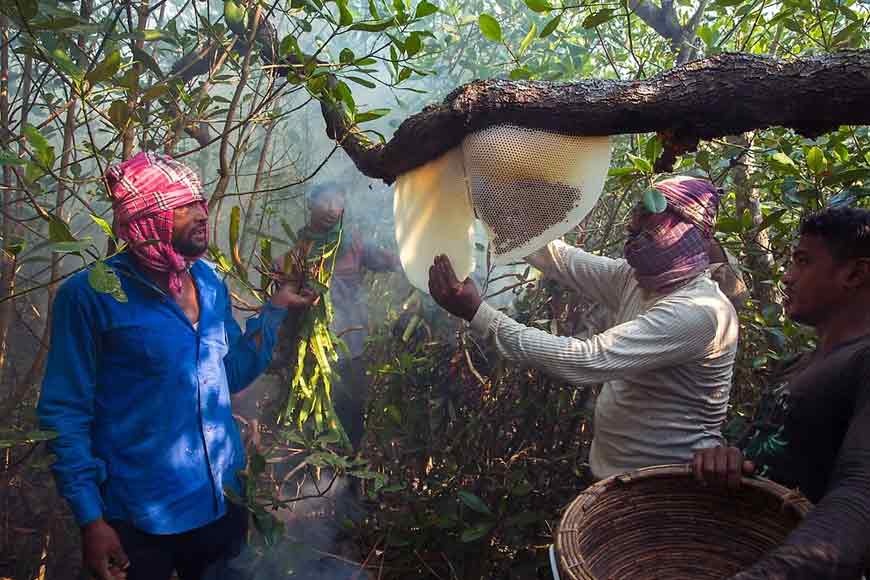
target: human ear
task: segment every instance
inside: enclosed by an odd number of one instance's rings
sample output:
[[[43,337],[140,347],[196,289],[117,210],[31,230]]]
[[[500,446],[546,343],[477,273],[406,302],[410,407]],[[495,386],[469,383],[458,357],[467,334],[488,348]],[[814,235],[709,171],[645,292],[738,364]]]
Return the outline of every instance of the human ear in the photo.
[[[870,287],[870,258],[855,258],[851,263],[845,282],[847,288],[866,288]]]

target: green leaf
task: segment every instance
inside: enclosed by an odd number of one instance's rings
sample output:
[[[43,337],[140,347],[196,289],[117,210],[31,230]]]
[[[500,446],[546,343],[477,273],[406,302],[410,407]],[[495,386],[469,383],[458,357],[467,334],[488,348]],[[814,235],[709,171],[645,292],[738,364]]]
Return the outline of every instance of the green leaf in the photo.
[[[696,33],[699,38],[704,41],[705,45],[709,47],[713,44],[713,37],[714,39],[713,31],[708,25],[703,25],[698,28]]]
[[[341,26],[347,27],[353,24],[354,20],[353,14],[348,7],[343,1],[338,3],[340,15],[339,24]]]
[[[57,433],[53,431],[33,431],[21,434],[17,433],[8,434],[6,433],[0,434],[0,448],[9,448],[19,445],[36,443],[51,440],[57,438]]]
[[[765,230],[773,224],[779,222],[783,215],[785,215],[788,210],[786,209],[779,209],[779,210],[772,212],[763,218],[761,222],[758,227],[758,232]]]
[[[18,10],[18,13],[25,22],[35,18],[39,12],[39,7],[38,0],[17,0],[8,4],[11,6],[17,6]]]
[[[110,53],[91,70],[85,77],[90,83],[95,84],[112,78],[119,70],[121,62],[121,55],[119,51],[115,50]]]
[[[355,56],[353,51],[349,48],[343,48],[339,55],[339,60],[341,64],[347,65],[352,64],[355,60]]]
[[[512,70],[509,75],[510,80],[523,80],[531,78],[531,72],[525,68],[521,67]]]
[[[108,115],[111,122],[119,131],[124,129],[129,119],[129,110],[127,102],[124,100],[119,99],[114,101],[113,101],[109,108]]]
[[[57,242],[53,243],[48,246],[51,252],[56,253],[80,253],[91,246],[90,238],[77,241],[71,241]]]
[[[620,177],[629,175],[633,175],[638,173],[638,169],[633,166],[629,167],[612,168],[608,170],[608,176],[613,177]]]
[[[245,272],[244,264],[241,259],[239,243],[240,239],[240,231],[241,219],[239,206],[234,206],[231,210],[229,229],[228,233],[231,258],[236,269],[239,274],[244,276]]]
[[[541,38],[545,38],[554,32],[558,27],[561,21],[562,13],[561,13],[548,22],[542,30],[539,37]]]
[[[726,7],[735,6],[748,1],[746,0],[716,0],[715,4],[720,7]]]
[[[282,218],[281,223],[282,228],[284,231],[287,238],[290,242],[290,245],[296,244],[298,239],[295,231],[294,231],[286,220]]]
[[[376,86],[373,82],[357,77],[348,76],[347,79],[351,81],[366,87],[372,89],[376,88]]]
[[[538,12],[547,12],[553,9],[548,0],[524,0],[525,4],[533,11]]]
[[[234,31],[236,27],[244,28],[245,10],[233,0],[225,0],[224,5],[224,17],[227,23]]]
[[[665,211],[667,207],[667,200],[661,192],[653,187],[644,192],[643,199],[644,207],[650,212],[654,214],[659,214]]]
[[[382,32],[390,28],[395,27],[398,23],[395,18],[390,18],[379,21],[371,22],[361,22],[353,24],[350,28],[350,30],[369,32]]]
[[[92,288],[98,292],[102,293],[109,294],[119,302],[123,303],[127,302],[127,298],[116,273],[111,269],[102,261],[97,261],[91,268],[88,274],[88,281]]]
[[[11,241],[5,246],[4,250],[13,257],[17,255],[24,250],[28,243],[24,240],[18,240],[16,241]]]
[[[587,16],[582,23],[582,27],[585,29],[589,29],[594,28],[606,22],[614,17],[614,9],[610,8],[606,8]]]
[[[171,35],[164,31],[152,29],[147,29],[143,31],[143,37],[144,41],[149,42],[163,40],[173,43],[175,43],[175,39]]]
[[[520,56],[523,55],[537,36],[538,31],[536,23],[533,22],[531,27],[521,43],[518,51]]]
[[[789,156],[782,152],[777,152],[771,156],[771,162],[777,170],[792,173],[798,173],[798,169],[795,163]]]
[[[413,71],[407,67],[403,67],[400,71],[397,80],[398,84],[402,82],[410,77]]]
[[[134,45],[131,50],[134,60],[140,62],[154,74],[155,74],[158,79],[163,79],[164,76],[158,64],[150,54],[139,48]]]
[[[36,128],[31,125],[26,125],[23,131],[24,136],[31,145],[33,150],[33,159],[36,163],[37,167],[28,166],[27,175],[28,181],[33,182],[53,167],[55,160],[55,156],[54,147],[50,145],[47,139]]]
[[[76,242],[78,241],[72,234],[68,224],[53,214],[49,216],[49,240],[52,242]]]
[[[47,139],[41,134],[37,128],[32,125],[28,124],[22,131],[26,139],[30,143],[37,154],[41,154],[49,149],[50,145]]]
[[[355,116],[355,123],[361,123],[368,122],[382,117],[386,115],[390,112],[390,109],[384,108],[379,109],[374,109],[360,113]]]
[[[347,107],[349,112],[355,112],[356,107],[352,92],[346,83],[340,80],[335,87],[335,91],[338,96],[340,101],[344,103]]]
[[[487,515],[492,515],[492,511],[482,499],[476,495],[466,491],[459,491],[458,496],[461,502],[474,511]]]
[[[742,230],[742,225],[740,221],[731,216],[723,216],[717,219],[716,226],[717,231],[724,233],[740,233]]]
[[[648,174],[652,174],[653,170],[652,163],[644,158],[630,154],[628,155],[631,160],[633,164],[641,173]]]
[[[294,55],[299,55],[300,51],[297,39],[291,34],[289,34],[281,40],[279,47],[279,54],[283,57]]]
[[[159,83],[154,85],[146,90],[142,95],[142,100],[147,101],[154,100],[162,96],[168,92],[170,88],[167,84],[163,83]]]
[[[499,22],[492,16],[483,12],[479,17],[478,21],[480,30],[484,37],[493,42],[502,42],[502,32]]]
[[[68,54],[61,47],[57,47],[51,51],[50,56],[60,70],[64,72],[71,77],[76,79],[80,79],[82,75],[82,72],[76,64],[72,60]]]
[[[22,166],[26,164],[26,160],[22,159],[13,153],[5,151],[0,151],[0,166],[8,166],[13,165],[18,166]]]
[[[768,361],[767,356],[763,355],[754,358],[751,363],[751,367],[754,369],[758,369],[766,365]]]
[[[420,52],[422,47],[422,43],[419,35],[413,32],[409,36],[405,42],[405,50],[406,54],[410,57],[415,55]]]
[[[822,182],[826,185],[849,184],[861,180],[870,180],[870,169],[866,168],[861,168],[842,171],[840,171],[824,178]]]
[[[429,16],[438,12],[439,8],[435,5],[431,3],[426,0],[422,0],[417,6],[415,13],[415,19],[420,19]]]
[[[488,533],[494,526],[494,522],[482,522],[464,530],[460,537],[460,541],[464,543],[472,542],[480,539],[487,535]]]
[[[93,214],[89,214],[89,216],[106,234],[110,239],[114,239],[114,233],[110,224],[104,219]]]
[[[806,157],[807,167],[816,175],[822,174],[827,168],[827,161],[825,155],[819,147],[814,146],[807,152]]]
[[[663,151],[663,144],[657,135],[653,135],[647,142],[644,150],[645,158],[652,163],[656,161]]]

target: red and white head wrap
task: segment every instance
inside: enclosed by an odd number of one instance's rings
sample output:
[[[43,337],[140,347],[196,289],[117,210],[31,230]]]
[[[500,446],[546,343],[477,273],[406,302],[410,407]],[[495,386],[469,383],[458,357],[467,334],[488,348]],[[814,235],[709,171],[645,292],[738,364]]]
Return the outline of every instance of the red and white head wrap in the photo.
[[[180,296],[182,285],[180,274],[201,256],[182,256],[173,246],[173,209],[200,202],[207,214],[207,209],[200,179],[192,169],[166,155],[140,152],[132,158],[108,169],[106,173],[106,180],[113,200],[114,220],[113,226],[116,236],[126,241],[141,265],[151,270],[169,273],[169,291],[175,297]]]

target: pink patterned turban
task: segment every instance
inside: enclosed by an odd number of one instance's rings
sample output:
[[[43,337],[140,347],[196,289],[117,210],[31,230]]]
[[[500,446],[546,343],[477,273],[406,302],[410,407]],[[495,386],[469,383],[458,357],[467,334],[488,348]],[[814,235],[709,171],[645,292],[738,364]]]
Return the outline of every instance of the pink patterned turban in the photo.
[[[180,296],[182,287],[181,273],[200,257],[181,256],[173,246],[173,209],[200,202],[207,213],[207,209],[200,179],[195,172],[185,165],[166,155],[141,152],[134,157],[108,169],[106,179],[113,199],[114,221],[113,228],[118,237],[128,242],[131,251],[142,266],[155,271],[169,273],[169,292],[176,298]]]

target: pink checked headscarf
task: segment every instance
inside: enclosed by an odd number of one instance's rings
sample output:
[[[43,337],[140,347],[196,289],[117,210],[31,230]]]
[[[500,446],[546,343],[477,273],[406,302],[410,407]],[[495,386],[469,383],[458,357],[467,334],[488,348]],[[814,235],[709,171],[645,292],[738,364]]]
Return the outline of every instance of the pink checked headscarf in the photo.
[[[140,152],[134,157],[108,169],[106,179],[113,199],[114,219],[113,226],[116,236],[128,242],[131,251],[141,265],[155,271],[169,273],[169,290],[173,297],[179,298],[182,288],[181,273],[202,256],[190,257],[179,254],[173,246],[173,209],[198,202],[207,210],[199,177],[190,168],[166,155]]]
[[[654,187],[661,192],[668,202],[666,211],[649,217],[644,231],[630,236],[625,245],[624,255],[634,269],[636,278],[641,287],[658,292],[667,292],[692,279],[709,267],[708,248],[713,235],[719,200],[719,190],[708,180],[684,176],[679,176],[656,183]]]

